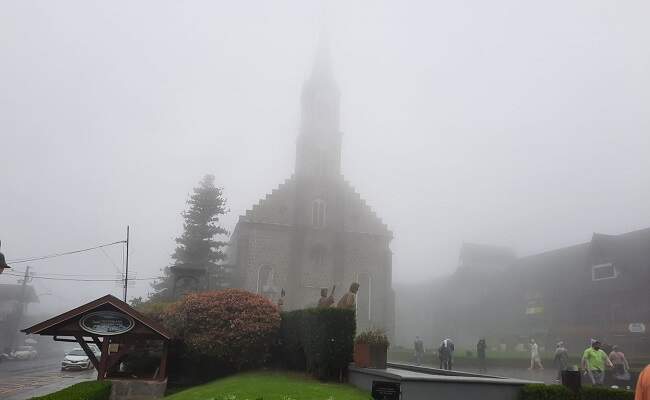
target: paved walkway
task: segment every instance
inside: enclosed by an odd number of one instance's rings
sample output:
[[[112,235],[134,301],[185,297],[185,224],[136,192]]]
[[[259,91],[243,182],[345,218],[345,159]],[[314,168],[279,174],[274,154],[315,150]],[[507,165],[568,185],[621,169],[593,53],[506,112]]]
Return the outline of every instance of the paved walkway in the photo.
[[[41,359],[30,361],[6,361],[0,364],[0,399],[5,400],[24,400],[56,391],[76,383],[88,380],[92,380],[96,378],[96,370],[80,371],[60,371],[60,357],[46,359]]]
[[[502,367],[490,367],[488,362],[487,371],[480,371],[478,367],[460,366],[454,369],[455,371],[475,373],[519,379],[526,380],[538,381],[550,384],[556,383],[557,371],[553,368],[541,370],[534,370],[530,371],[526,368]],[[440,366],[423,363],[421,366],[438,368]],[[408,363],[406,364],[417,365],[413,363]]]

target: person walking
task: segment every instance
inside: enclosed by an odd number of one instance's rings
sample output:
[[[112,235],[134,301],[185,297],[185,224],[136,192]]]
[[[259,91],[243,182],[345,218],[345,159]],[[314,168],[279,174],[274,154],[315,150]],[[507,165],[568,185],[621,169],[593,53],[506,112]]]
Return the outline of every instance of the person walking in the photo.
[[[440,369],[448,370],[452,370],[452,365],[454,346],[453,342],[448,338],[447,338],[442,341],[440,346],[438,350],[440,362]]]
[[[562,378],[562,371],[568,370],[569,359],[568,352],[564,345],[564,341],[559,341],[556,346],[554,358],[554,363],[557,369],[557,382],[561,382]]]
[[[545,370],[541,362],[538,345],[534,339],[531,339],[530,342],[531,358],[529,370],[533,370],[536,366],[541,370]]]
[[[416,336],[414,343],[415,361],[416,365],[421,365],[423,360],[424,352],[424,348],[423,343],[419,336]]]
[[[486,342],[484,338],[481,338],[478,342],[476,346],[477,350],[477,355],[479,363],[479,371],[481,372],[485,372],[487,371],[486,364],[486,346],[487,348]]]
[[[635,395],[634,400],[650,400],[650,364],[643,369],[639,375],[636,386],[635,391]]]
[[[630,377],[629,370],[629,365],[624,353],[619,349],[617,345],[614,345],[611,352],[609,354],[609,359],[613,365],[613,369],[614,379],[627,385],[629,384]]]
[[[603,385],[605,376],[605,366],[613,367],[613,365],[606,353],[601,348],[601,341],[592,339],[592,345],[583,352],[581,363],[582,368],[589,377],[593,385],[598,386]]]

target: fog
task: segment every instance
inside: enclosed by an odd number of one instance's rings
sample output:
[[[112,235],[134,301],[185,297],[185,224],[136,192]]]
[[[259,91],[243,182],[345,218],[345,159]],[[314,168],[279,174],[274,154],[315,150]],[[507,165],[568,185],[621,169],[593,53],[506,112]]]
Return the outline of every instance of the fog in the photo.
[[[151,281],[170,261],[188,195],[204,174],[212,173],[225,192],[230,210],[222,222],[231,231],[239,216],[293,173],[301,86],[310,72],[319,36],[326,32],[331,50],[334,75],[340,87],[344,174],[393,232],[393,281],[401,287],[455,271],[461,243],[472,242],[508,246],[520,256],[589,241],[593,232],[617,234],[650,226],[650,25],[650,3],[642,1],[519,2],[514,0],[453,2],[334,2],[300,1],[194,2],[15,1],[0,3],[0,238],[8,260],[75,250],[124,239],[127,224],[131,226],[131,269],[139,280],[129,290],[129,298],[146,295]],[[36,276],[113,279],[122,268],[122,247],[28,263]],[[36,279],[32,282],[41,299],[31,312],[52,313],[108,293],[122,295],[114,282],[82,282]],[[15,283],[17,277],[4,273],[0,283]],[[13,265],[14,273],[24,271],[25,263]]]

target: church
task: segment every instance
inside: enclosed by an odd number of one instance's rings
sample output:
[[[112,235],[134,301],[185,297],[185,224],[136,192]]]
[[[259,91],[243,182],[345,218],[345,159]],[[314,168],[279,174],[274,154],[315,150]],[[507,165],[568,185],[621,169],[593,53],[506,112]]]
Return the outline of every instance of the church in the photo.
[[[384,329],[391,338],[394,334],[394,293],[392,287],[392,253],[389,246],[393,236],[390,230],[344,178],[341,169],[341,150],[343,135],[340,129],[339,103],[340,93],[332,73],[328,47],[322,42],[318,49],[310,76],[303,85],[301,97],[301,119],[296,145],[295,171],[292,175],[240,217],[230,239],[228,251],[229,263],[239,275],[244,289],[261,294],[276,302],[285,290],[283,310],[299,309],[316,305],[322,288],[335,289],[334,297],[338,301],[354,281],[360,284],[356,303],[357,331],[372,328]]]

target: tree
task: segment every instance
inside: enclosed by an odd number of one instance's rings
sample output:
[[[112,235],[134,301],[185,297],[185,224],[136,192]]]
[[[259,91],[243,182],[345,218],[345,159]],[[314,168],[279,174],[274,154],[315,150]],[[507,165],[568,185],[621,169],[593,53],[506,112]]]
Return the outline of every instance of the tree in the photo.
[[[176,268],[188,268],[203,269],[206,273],[208,281],[202,283],[205,289],[218,289],[232,286],[231,274],[227,267],[220,263],[227,258],[222,248],[228,244],[223,240],[216,240],[215,237],[227,235],[228,231],[219,225],[219,217],[226,213],[226,204],[221,188],[215,186],[215,177],[207,174],[201,181],[198,187],[193,189],[193,193],[187,202],[189,208],[181,214],[184,219],[184,233],[176,239],[177,246],[171,257]],[[171,297],[173,285],[170,267],[165,267],[164,272],[165,277],[151,285],[156,292],[149,297],[153,300]]]

